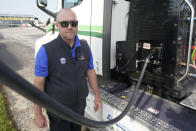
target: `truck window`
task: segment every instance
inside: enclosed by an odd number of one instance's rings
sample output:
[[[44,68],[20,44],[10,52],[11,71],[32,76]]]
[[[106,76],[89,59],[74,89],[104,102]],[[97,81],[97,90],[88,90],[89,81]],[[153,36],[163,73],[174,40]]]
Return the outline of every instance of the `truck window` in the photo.
[[[64,0],[63,3],[63,7],[66,8],[71,8],[75,6],[80,4],[82,1],[83,0]]]

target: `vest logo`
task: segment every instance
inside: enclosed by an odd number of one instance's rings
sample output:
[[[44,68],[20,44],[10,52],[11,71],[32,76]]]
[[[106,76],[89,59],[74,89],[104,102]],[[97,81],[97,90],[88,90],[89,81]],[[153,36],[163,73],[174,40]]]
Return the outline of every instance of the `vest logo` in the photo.
[[[60,58],[60,62],[61,64],[65,64],[66,62],[66,58]]]
[[[78,58],[79,60],[83,60],[87,59],[83,56],[82,56]]]

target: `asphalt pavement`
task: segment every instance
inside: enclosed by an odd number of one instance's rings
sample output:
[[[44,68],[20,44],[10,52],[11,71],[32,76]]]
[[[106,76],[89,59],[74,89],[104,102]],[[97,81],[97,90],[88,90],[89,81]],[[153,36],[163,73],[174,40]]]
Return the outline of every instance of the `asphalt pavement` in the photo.
[[[41,31],[33,27],[23,27],[5,28],[1,28],[0,26],[0,61],[4,62],[5,64],[15,71],[24,78],[31,83],[33,83],[34,75],[34,49],[35,41],[39,38],[45,34]],[[14,91],[9,88],[5,86],[4,86],[3,90],[7,99],[8,104],[9,112],[12,118],[16,128],[20,131],[46,131],[49,129],[47,128],[43,129],[39,129],[34,125],[33,118],[33,103]]]

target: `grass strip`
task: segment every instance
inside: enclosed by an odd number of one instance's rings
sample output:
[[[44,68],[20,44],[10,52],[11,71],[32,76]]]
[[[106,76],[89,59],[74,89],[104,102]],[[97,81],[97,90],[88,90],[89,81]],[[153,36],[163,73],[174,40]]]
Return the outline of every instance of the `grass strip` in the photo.
[[[11,120],[10,120],[8,116],[8,112],[6,107],[5,100],[4,95],[3,97],[2,87],[0,87],[0,131],[16,131],[16,129],[15,129],[13,124]]]

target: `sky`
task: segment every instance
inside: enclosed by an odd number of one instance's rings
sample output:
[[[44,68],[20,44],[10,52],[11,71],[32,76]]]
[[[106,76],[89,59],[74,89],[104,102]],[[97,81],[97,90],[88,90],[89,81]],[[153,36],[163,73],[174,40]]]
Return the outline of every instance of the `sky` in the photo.
[[[18,15],[32,15],[38,18],[40,21],[45,22],[46,22],[46,20],[51,16],[49,16],[39,9],[36,4],[36,0],[0,0],[0,14],[8,14],[13,15],[11,14]],[[52,10],[56,12],[55,10],[57,9],[57,0],[48,0],[48,4],[47,8]]]

